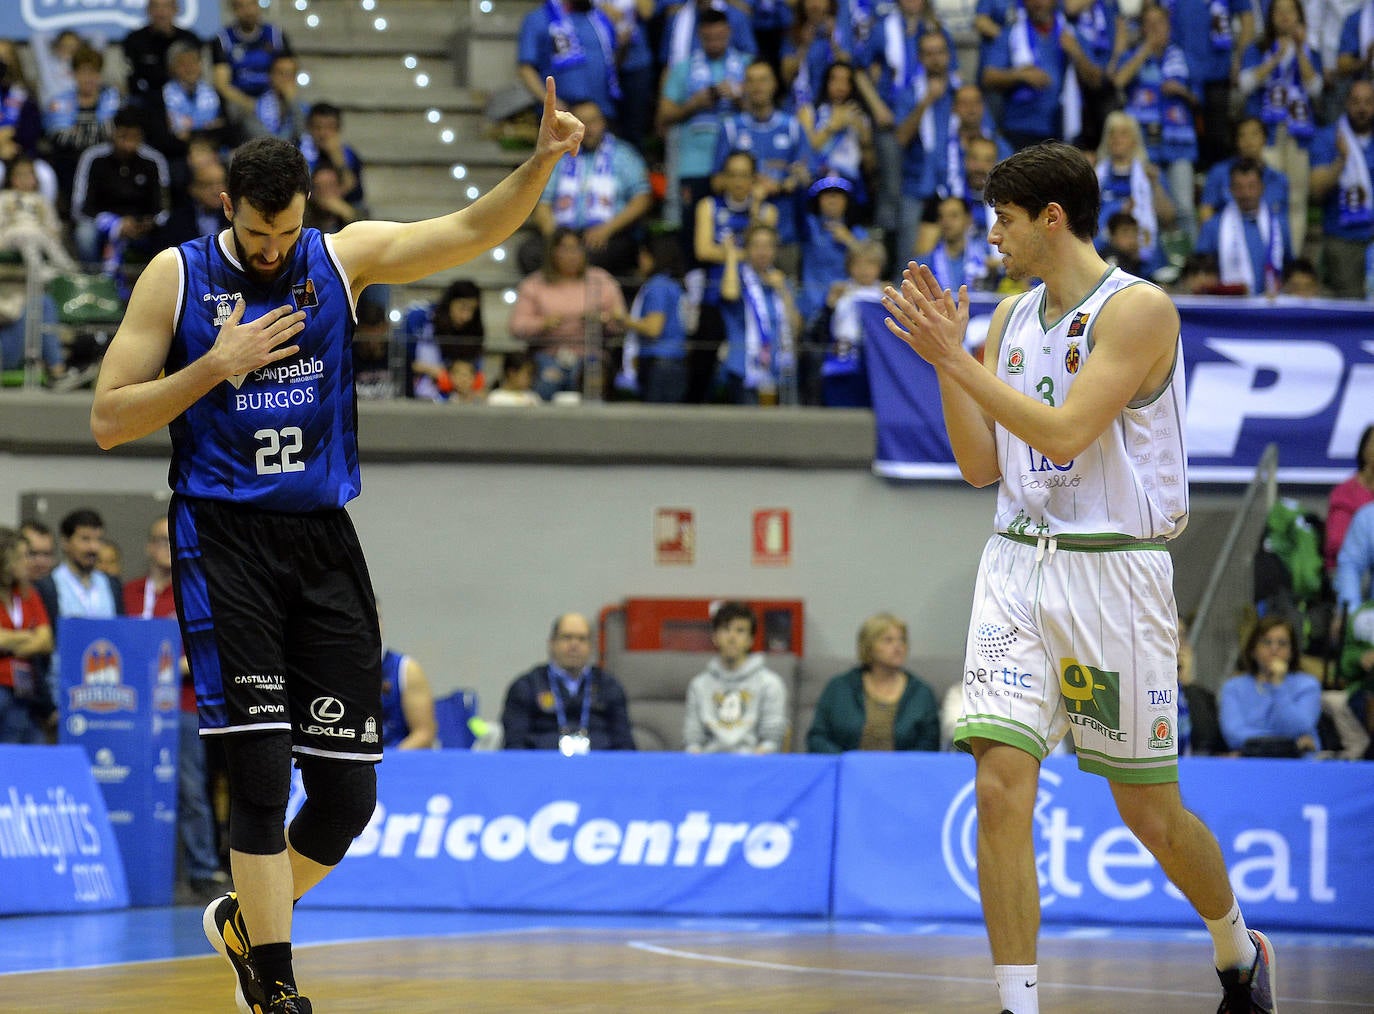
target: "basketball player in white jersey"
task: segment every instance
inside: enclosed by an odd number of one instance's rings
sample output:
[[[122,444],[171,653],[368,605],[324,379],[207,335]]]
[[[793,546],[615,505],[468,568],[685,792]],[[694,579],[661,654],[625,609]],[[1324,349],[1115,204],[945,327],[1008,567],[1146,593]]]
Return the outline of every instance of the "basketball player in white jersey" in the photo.
[[[970,625],[964,677],[964,707],[954,740],[977,759],[978,869],[981,899],[1002,1007],[1012,1014],[1037,1014],[1039,897],[1032,830],[1040,761],[1067,732],[1073,735],[1080,768],[1107,778],[1121,818],[1205,920],[1225,995],[1218,1014],[1276,1012],[1274,950],[1264,935],[1246,928],[1215,837],[1180,801],[1177,764],[1177,618],[1167,540],[1184,530],[1188,508],[1179,314],[1164,291],[1105,263],[1092,245],[1101,203],[1097,177],[1080,151],[1050,142],[1024,149],[994,167],[984,193],[996,216],[989,235],[1012,279],[1042,279],[1030,292],[1004,299],[994,312],[981,364],[961,344],[968,321],[967,289],[941,291],[928,267],[909,264],[900,287],[886,289],[887,325],[936,370],[949,439],[964,479],[978,487],[1001,481],[994,534],[982,554]]]

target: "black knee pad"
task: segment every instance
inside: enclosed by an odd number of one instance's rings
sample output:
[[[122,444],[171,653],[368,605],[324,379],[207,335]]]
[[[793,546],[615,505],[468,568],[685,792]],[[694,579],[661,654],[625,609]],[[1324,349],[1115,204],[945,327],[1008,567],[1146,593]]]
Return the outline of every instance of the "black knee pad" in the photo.
[[[293,849],[306,858],[325,866],[334,866],[342,859],[351,842],[366,826],[376,807],[376,771],[373,763],[305,757],[298,760],[307,799],[290,825],[290,842]]]
[[[255,855],[274,855],[285,851],[284,821],[290,793],[291,771],[291,738],[287,731],[256,734],[234,734],[222,736],[228,773],[230,798],[229,838],[232,850]]]

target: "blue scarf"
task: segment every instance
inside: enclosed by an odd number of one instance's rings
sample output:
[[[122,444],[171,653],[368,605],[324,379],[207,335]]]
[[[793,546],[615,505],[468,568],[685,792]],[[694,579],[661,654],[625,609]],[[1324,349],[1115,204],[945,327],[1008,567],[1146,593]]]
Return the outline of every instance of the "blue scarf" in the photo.
[[[1261,84],[1263,95],[1260,117],[1267,126],[1286,123],[1289,135],[1299,140],[1310,138],[1314,132],[1314,127],[1311,104],[1302,82],[1296,51],[1285,60],[1280,59],[1266,81]],[[1277,53],[1280,45],[1276,42],[1270,53]]]
[[[559,0],[546,0],[545,7],[549,22],[549,32],[553,47],[553,70],[563,70],[585,64],[587,57],[570,16]],[[594,9],[589,12],[589,19],[599,39],[605,59],[608,93],[612,99],[619,101],[622,96],[618,78],[614,27],[607,16],[600,10]]]
[[[988,276],[987,263],[990,257],[990,246],[972,227],[966,236],[962,265],[961,278],[955,280],[952,263],[943,240],[932,250],[929,267],[940,285],[957,293],[959,285],[966,285],[971,292],[975,289],[977,283]]]
[[[1194,141],[1196,137],[1192,111],[1186,102],[1176,95],[1164,94],[1162,84],[1172,79],[1187,84],[1188,68],[1185,55],[1180,47],[1171,43],[1166,49],[1162,59],[1150,56],[1142,66],[1130,94],[1127,109],[1140,123],[1147,145],[1154,146],[1160,143],[1187,144]]]
[[[779,370],[786,367],[790,352],[791,341],[784,302],[778,292],[763,283],[752,266],[746,264],[739,267],[740,276],[746,312],[745,387],[751,390],[757,390],[776,377]]]
[[[714,83],[710,63],[701,49],[697,48],[690,53],[686,94],[690,95],[710,87]],[[730,48],[723,58],[724,66],[723,80],[742,84],[746,67],[744,55]],[[733,107],[729,100],[722,96],[712,108],[699,112],[693,117],[694,121],[703,118],[714,120],[733,111]]]

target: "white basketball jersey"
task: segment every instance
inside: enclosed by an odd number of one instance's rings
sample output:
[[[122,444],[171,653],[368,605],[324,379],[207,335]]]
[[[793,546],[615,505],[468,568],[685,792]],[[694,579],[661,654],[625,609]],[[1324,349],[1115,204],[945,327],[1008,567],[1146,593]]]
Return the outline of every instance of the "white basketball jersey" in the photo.
[[[994,433],[1002,475],[995,530],[1021,536],[1076,536],[1085,540],[1168,539],[1178,535],[1188,522],[1188,489],[1183,424],[1185,397],[1181,338],[1171,376],[1153,395],[1127,406],[1113,424],[1073,461],[1060,467],[998,424]],[[1061,406],[1092,352],[1095,320],[1108,299],[1131,284],[1150,284],[1114,267],[1077,307],[1052,324],[1043,320],[1044,284],[1017,299],[1009,315],[998,349],[997,376],[1018,391],[1054,406]]]

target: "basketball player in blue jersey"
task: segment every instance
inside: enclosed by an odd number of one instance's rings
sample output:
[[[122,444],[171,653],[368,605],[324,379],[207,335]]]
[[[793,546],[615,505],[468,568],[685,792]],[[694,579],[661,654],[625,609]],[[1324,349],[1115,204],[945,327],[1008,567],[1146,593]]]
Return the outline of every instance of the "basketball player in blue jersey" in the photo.
[[[1092,246],[1101,199],[1095,172],[1080,151],[1049,142],[1024,149],[994,167],[984,192],[996,216],[989,235],[1010,278],[1043,280],[1029,292],[1002,300],[992,317],[982,364],[962,347],[969,315],[966,289],[942,291],[928,267],[910,263],[899,288],[886,288],[887,326],[936,370],[950,442],[965,480],[978,487],[1000,481],[995,530],[980,560],[965,665],[963,713],[956,728],[955,743],[976,758],[977,862],[981,899],[1002,1007],[1013,1014],[1037,1014],[1039,898],[1033,831],[1040,761],[1068,731],[1073,734],[1080,769],[1106,777],[1122,819],[1202,917],[1213,939],[1214,961],[1225,992],[1218,1014],[1277,1011],[1274,952],[1266,936],[1245,926],[1215,837],[1180,801],[1177,762],[1177,616],[1166,540],[1183,531],[1188,512],[1182,350],[1178,313],[1164,291],[1105,263]]]
[[[381,642],[373,592],[358,541],[343,507],[360,489],[351,351],[357,296],[369,284],[404,284],[466,261],[511,235],[526,219],[561,156],[578,152],[583,124],[557,107],[553,78],[548,78],[537,146],[530,158],[480,200],[451,215],[416,223],[358,222],[330,237],[302,226],[310,176],[298,149],[276,138],[255,139],[235,152],[222,201],[231,228],[157,254],[140,277],[103,363],[91,412],[96,442],[106,450],[169,426],[172,439],[170,526],[174,587],[185,649],[196,684],[202,736],[220,736],[229,769],[231,862],[237,892],[212,903],[203,917],[207,936],[236,972],[236,1003],[244,1014],[299,1014],[312,1008],[295,986],[290,946],[292,905],[338,863],[375,808],[375,762],[380,759]],[[287,830],[283,831],[293,755],[301,769],[307,799]]]

